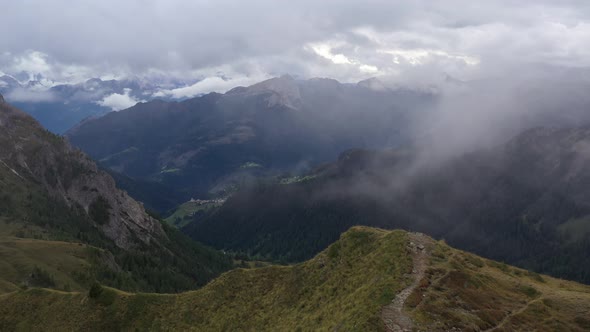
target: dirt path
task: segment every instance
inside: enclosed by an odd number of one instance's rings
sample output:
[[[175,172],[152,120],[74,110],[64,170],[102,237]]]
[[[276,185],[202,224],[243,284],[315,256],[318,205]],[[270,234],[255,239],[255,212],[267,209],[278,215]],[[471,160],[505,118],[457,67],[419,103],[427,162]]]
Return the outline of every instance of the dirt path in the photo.
[[[543,297],[539,297],[537,298],[532,300],[528,302],[524,306],[517,310],[509,314],[505,317],[504,317],[502,321],[495,326],[486,330],[482,331],[485,332],[490,332],[495,330],[501,328],[507,323],[514,317],[522,313],[528,309],[530,305],[538,301],[543,299]]]
[[[384,322],[387,331],[391,332],[412,331],[413,327],[413,321],[404,310],[404,304],[409,296],[419,284],[425,273],[430,255],[431,239],[420,233],[408,233],[409,237],[409,247],[412,252],[413,267],[412,276],[413,282],[406,288],[396,295],[392,302],[382,309],[381,317]]]

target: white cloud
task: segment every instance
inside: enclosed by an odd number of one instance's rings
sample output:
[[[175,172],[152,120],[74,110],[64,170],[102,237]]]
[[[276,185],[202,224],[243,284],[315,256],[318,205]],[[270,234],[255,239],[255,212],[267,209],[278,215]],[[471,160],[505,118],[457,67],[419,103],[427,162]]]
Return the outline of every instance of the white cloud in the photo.
[[[370,77],[372,75],[379,74],[379,69],[377,66],[364,63],[356,58],[362,58],[364,54],[360,53],[360,48],[353,45],[344,40],[337,41],[310,43],[303,48],[325,59],[329,60],[336,65],[346,65],[354,69],[359,74],[343,79],[347,81],[350,80],[354,81]],[[333,49],[346,49],[355,54],[352,56],[341,53],[334,53]],[[338,77],[337,78],[342,79],[342,77]]]
[[[366,65],[364,64],[360,66],[359,67],[360,71],[369,74],[375,74],[379,72],[379,71],[378,67],[370,65]]]
[[[213,92],[223,93],[237,86],[248,86],[267,78],[258,76],[254,77],[241,77],[225,79],[220,77],[215,76],[213,77],[208,77],[192,85],[184,87],[168,90],[161,90],[154,94],[154,97],[171,97],[176,99],[189,98],[208,93]]]
[[[434,58],[440,57],[463,62],[467,65],[473,66],[479,64],[480,60],[474,56],[459,54],[451,54],[442,50],[414,49],[398,49],[394,50],[378,50],[378,52],[393,55],[392,61],[397,64],[401,64],[402,60],[413,66],[422,65],[430,61],[434,61]]]
[[[332,46],[327,44],[317,43],[313,43],[309,45],[312,50],[318,55],[333,62],[335,64],[353,64],[353,61],[352,61],[344,55],[340,53],[338,54],[332,54]]]
[[[51,72],[51,66],[47,63],[47,59],[48,55],[38,51],[32,51],[20,56],[15,58],[12,70],[19,72],[34,73],[45,75]]]
[[[142,100],[138,100],[130,96],[131,89],[125,89],[123,94],[114,93],[110,95],[105,97],[101,100],[97,102],[98,105],[111,108],[113,111],[117,111],[131,107],[135,105]]]
[[[6,94],[6,99],[10,102],[52,102],[57,100],[56,96],[49,91],[42,91],[31,89],[18,88],[13,90]]]
[[[7,52],[0,54],[0,76],[5,74],[17,78],[23,85],[32,80],[40,83],[39,89],[47,88],[61,84],[71,84],[80,83],[88,79],[100,76],[100,71],[90,65],[84,65],[67,63],[61,62],[46,53],[35,50],[28,49],[18,54]]]

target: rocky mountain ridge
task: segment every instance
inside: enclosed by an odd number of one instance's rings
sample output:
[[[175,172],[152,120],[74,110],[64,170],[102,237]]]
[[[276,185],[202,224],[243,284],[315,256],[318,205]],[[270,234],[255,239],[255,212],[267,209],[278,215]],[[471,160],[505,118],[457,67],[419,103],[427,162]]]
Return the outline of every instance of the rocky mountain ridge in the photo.
[[[54,198],[62,200],[68,206],[78,205],[88,212],[93,204],[103,199],[109,207],[108,220],[94,221],[103,232],[120,247],[126,249],[138,245],[135,240],[148,244],[157,237],[165,236],[160,224],[146,213],[142,205],[117,188],[113,179],[100,169],[86,156],[63,140],[49,133],[39,125],[28,115],[3,102],[0,106],[0,120],[2,145],[0,149],[0,159],[6,167],[10,167],[21,179],[38,183]]]
[[[117,187],[112,177],[102,170],[85,154],[72,146],[63,138],[48,132],[30,116],[2,101],[0,105],[0,251],[11,259],[1,260],[0,279],[6,276],[6,282],[0,281],[0,288],[16,288],[20,283],[29,284],[29,274],[45,276],[44,285],[66,289],[72,285],[77,288],[90,287],[94,280],[122,289],[135,291],[174,292],[198,288],[220,273],[232,267],[230,257],[192,241],[147,213],[143,206]],[[48,260],[39,248],[46,248],[55,254]],[[52,274],[58,276],[61,284],[50,283]],[[44,270],[39,270],[38,264],[42,264]],[[58,261],[57,265],[48,263]]]

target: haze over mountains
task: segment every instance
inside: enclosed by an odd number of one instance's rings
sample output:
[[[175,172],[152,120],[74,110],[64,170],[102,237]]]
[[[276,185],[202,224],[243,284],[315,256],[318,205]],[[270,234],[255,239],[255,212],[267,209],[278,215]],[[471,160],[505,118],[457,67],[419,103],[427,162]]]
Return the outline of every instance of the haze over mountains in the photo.
[[[420,89],[401,86],[375,78],[352,84],[345,84],[329,79],[302,80],[283,75],[248,87],[237,87],[224,94],[214,93],[180,102],[155,101],[138,105],[127,110],[84,122],[67,133],[68,138],[107,168],[144,183],[124,184],[129,192],[135,192],[134,186],[145,186],[145,182],[163,184],[165,194],[186,201],[192,197],[207,198],[224,196],[238,186],[262,175],[277,175],[288,172],[296,175],[320,163],[333,160],[343,151],[353,148],[378,148],[411,146],[434,161],[485,147],[501,144],[522,131],[537,126],[571,126],[588,121],[590,116],[586,111],[590,98],[582,92],[590,86],[584,79],[565,79],[564,73],[548,72],[531,84],[527,80],[459,82],[448,77],[438,85]],[[162,212],[183,202],[145,194],[141,197],[147,205]]]
[[[287,75],[247,87],[237,87],[222,95],[214,93],[181,102],[167,102],[156,101],[138,105],[122,112],[111,113],[99,119],[85,122],[67,133],[69,140],[113,171],[144,181],[156,181],[181,191],[186,198],[219,196],[251,177],[251,173],[297,172],[317,163],[330,160],[343,150],[355,146],[385,146],[402,144],[407,138],[414,119],[423,115],[435,97],[427,92],[405,90],[375,89],[362,82],[358,84],[344,84],[328,79],[296,80]]]
[[[187,240],[146,214],[140,205],[115,187],[112,179],[61,138],[42,129],[33,119],[0,100],[1,148],[2,250],[12,252],[11,259],[3,261],[0,289],[8,294],[1,296],[0,325],[10,329],[67,326],[73,329],[132,329],[157,327],[219,329],[232,328],[264,329],[268,321],[288,329],[304,326],[343,327],[364,326],[369,329],[424,328],[433,330],[499,328],[563,328],[582,331],[590,325],[583,313],[588,310],[587,287],[555,280],[459,252],[422,235],[355,227],[313,260],[294,266],[236,270],[221,277],[199,291],[165,296],[135,295],[93,284],[87,295],[26,288],[45,287],[76,291],[89,287],[93,280],[131,290],[177,291],[198,285],[231,266],[227,256]],[[400,149],[389,152],[353,151],[343,154],[337,164],[325,166],[304,177],[260,185],[236,193],[220,208],[188,225],[186,230],[205,241],[247,255],[292,259],[314,256],[349,226],[369,220],[372,225],[417,228],[449,236],[450,240],[475,249],[540,270],[585,280],[588,238],[583,186],[588,173],[585,149],[588,130],[539,129],[523,134],[503,148],[467,155],[447,166],[416,166],[416,152]],[[553,318],[546,320],[539,319],[539,310]],[[367,275],[373,275],[375,282],[365,286]],[[254,302],[261,315],[250,315]],[[229,312],[217,309],[226,305],[236,309]],[[46,312],[49,301],[56,312]],[[436,232],[451,226],[449,234]],[[496,247],[500,242],[510,255]],[[465,311],[458,317],[455,307]],[[513,208],[505,209],[504,200]],[[118,314],[104,316],[110,310]],[[342,316],[330,314],[336,309]],[[179,310],[186,313],[178,319]],[[295,306],[297,311],[284,311]]]
[[[75,331],[485,331],[590,331],[590,111],[590,5],[583,1],[400,1],[396,0],[280,1],[188,1],[176,0],[75,2],[63,0],[29,0],[2,3],[0,50],[0,331],[70,330]]]
[[[446,239],[458,247],[537,271],[587,282],[588,226],[585,221],[589,214],[584,186],[588,177],[587,130],[579,124],[588,123],[590,99],[581,93],[589,86],[581,79],[566,80],[556,74],[550,81],[546,76],[532,84],[516,80],[504,86],[494,81],[459,82],[449,79],[436,89],[420,90],[388,87],[387,83],[374,78],[350,85],[327,79],[297,80],[285,75],[247,87],[237,87],[224,94],[211,94],[181,102],[151,102],[84,123],[67,133],[70,140],[113,171],[125,188],[162,212],[191,198],[229,198],[225,204],[180,219],[184,231],[196,239],[221,249],[247,253],[253,257],[290,262],[308,259],[337,239],[340,233],[357,224],[422,231]],[[490,93],[498,98],[485,100]],[[561,80],[567,84],[556,86]]]
[[[183,229],[196,239],[220,248],[248,253],[253,256],[292,261],[307,259],[333,242],[343,230],[358,224],[387,228],[400,228],[424,232],[444,239],[456,247],[533,270],[588,283],[590,276],[588,256],[590,228],[587,220],[590,213],[586,189],[590,173],[590,164],[586,148],[590,140],[588,127],[572,129],[531,129],[503,145],[463,155],[439,164],[421,164],[420,155],[411,150],[372,151],[366,150],[353,150],[342,154],[337,162],[320,167],[295,183],[287,184],[280,182],[261,184],[234,194],[218,209],[203,215],[198,215]]]
[[[61,134],[85,119],[100,116],[112,111],[118,111],[132,106],[141,101],[153,99],[153,95],[161,90],[180,86],[187,83],[174,81],[167,82],[141,79],[103,80],[99,78],[92,78],[80,83],[70,84],[56,83],[40,77],[23,83],[8,75],[0,76],[0,91],[10,103],[21,108],[33,116],[45,127],[54,133]]]

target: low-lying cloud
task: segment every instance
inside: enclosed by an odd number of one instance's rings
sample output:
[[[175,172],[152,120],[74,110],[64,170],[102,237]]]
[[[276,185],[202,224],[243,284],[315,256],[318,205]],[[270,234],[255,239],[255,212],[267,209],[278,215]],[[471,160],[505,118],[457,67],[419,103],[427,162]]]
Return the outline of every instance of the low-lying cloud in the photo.
[[[132,89],[124,89],[124,94],[114,93],[105,97],[101,100],[97,102],[98,105],[109,108],[114,111],[119,111],[131,107],[135,105],[139,102],[142,102],[142,100],[138,100],[134,98],[134,97],[130,95]]]
[[[192,85],[174,89],[157,91],[153,96],[156,97],[168,97],[178,99],[190,98],[211,92],[224,93],[233,88],[239,86],[246,86],[254,84],[268,77],[251,77],[225,78],[215,77],[208,77]]]
[[[58,100],[58,99],[54,94],[49,91],[41,91],[22,88],[18,88],[13,90],[12,90],[5,95],[5,99],[10,102],[31,102],[35,103],[44,102],[54,102]]]

